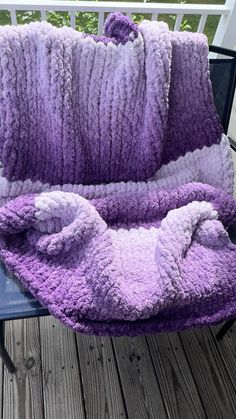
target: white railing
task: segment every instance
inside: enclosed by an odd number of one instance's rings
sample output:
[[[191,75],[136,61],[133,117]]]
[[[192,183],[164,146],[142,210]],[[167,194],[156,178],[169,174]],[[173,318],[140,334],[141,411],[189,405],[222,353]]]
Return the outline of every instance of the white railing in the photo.
[[[236,47],[236,0],[226,0],[224,5],[191,4],[161,3],[141,3],[117,2],[95,1],[83,1],[43,0],[39,1],[25,0],[9,0],[0,2],[0,10],[6,10],[10,11],[11,21],[12,25],[17,25],[17,11],[40,11],[42,21],[47,19],[47,11],[53,11],[68,12],[70,16],[70,24],[74,29],[76,25],[76,12],[93,12],[98,13],[98,34],[102,33],[104,21],[104,13],[118,11],[122,12],[131,17],[133,13],[150,14],[152,20],[157,20],[159,14],[176,15],[175,25],[174,30],[179,30],[184,16],[187,15],[200,15],[200,17],[197,31],[203,33],[208,16],[217,15],[221,17],[214,38],[214,44],[232,48]]]

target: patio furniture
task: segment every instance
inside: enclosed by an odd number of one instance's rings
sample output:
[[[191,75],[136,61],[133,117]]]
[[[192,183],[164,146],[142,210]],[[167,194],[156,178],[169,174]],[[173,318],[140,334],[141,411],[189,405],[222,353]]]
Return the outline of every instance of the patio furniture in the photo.
[[[15,319],[44,316],[49,315],[48,310],[41,306],[39,302],[23,289],[20,283],[8,273],[3,265],[0,265],[0,354],[9,372],[14,373],[16,369],[4,345],[4,322]],[[236,82],[236,52],[214,46],[210,46],[210,51],[222,55],[224,58],[214,58],[210,60],[210,67],[212,84],[216,107],[222,122],[225,132],[227,133],[233,101]],[[225,334],[234,323],[234,319],[227,321],[217,334],[217,339],[222,339]],[[230,229],[230,235],[231,239],[236,245],[236,229]],[[236,143],[230,139],[233,150],[236,151]]]

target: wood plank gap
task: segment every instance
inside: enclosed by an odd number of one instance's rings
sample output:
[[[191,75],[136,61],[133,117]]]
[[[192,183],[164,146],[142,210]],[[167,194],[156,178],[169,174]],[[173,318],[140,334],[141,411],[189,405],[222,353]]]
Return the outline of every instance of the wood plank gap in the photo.
[[[153,368],[153,370],[155,374],[160,391],[161,396],[162,398],[163,404],[165,408],[167,417],[170,418],[170,411],[166,402],[164,398],[163,390],[161,388],[159,380],[154,363],[154,362],[149,345],[148,341],[148,337],[146,335],[145,337],[146,343],[147,345],[151,360]],[[159,373],[161,372],[159,369]]]
[[[182,332],[177,332],[178,336],[182,346],[184,354],[185,354],[186,361],[188,365],[192,375],[193,379],[194,382],[197,389],[198,394],[202,404],[205,415],[207,415],[203,401],[197,385],[197,383],[195,379],[194,372],[193,370],[190,362],[187,355],[186,350],[182,342],[180,334]]]
[[[183,343],[181,337],[181,333],[185,333],[185,331],[181,332],[178,332],[179,337],[181,342],[182,342],[183,349],[185,353],[188,364],[193,376],[193,378],[196,384],[197,387],[198,385],[198,383],[196,379],[195,380],[194,368],[193,368],[189,359],[187,351],[184,344]],[[207,415],[207,409],[205,408],[204,397],[201,396],[201,390],[200,392],[198,388],[199,395],[201,400],[202,401],[205,412]]]
[[[206,413],[208,418],[221,419],[223,417],[227,417],[227,419],[234,419],[236,416],[236,407],[235,392],[232,388],[232,383],[223,363],[215,347],[212,337],[207,328],[200,328],[202,329],[187,330],[179,334],[182,343],[187,357],[189,361]]]
[[[81,365],[79,353],[77,342],[77,333],[74,333],[74,336],[76,351],[78,363],[79,373],[80,380],[80,384],[82,391],[82,396],[84,412],[86,418],[89,419],[87,416],[85,400],[85,396],[84,391],[82,379]]]
[[[74,419],[84,419],[85,415],[83,401],[76,348],[73,331],[63,325],[56,319],[52,317],[40,318],[41,340],[42,366],[43,372],[43,393],[46,419],[58,418],[60,417]]]
[[[222,326],[222,325],[210,326],[209,331],[215,344],[220,356],[231,379],[234,388],[236,393],[236,329],[235,325],[230,330],[223,338],[221,341],[217,341],[216,336],[217,333]]]
[[[81,363],[81,373],[84,393],[86,414],[88,418],[125,418],[126,416],[121,391],[119,384],[118,375],[114,360],[114,356],[110,338],[106,337],[89,336],[81,334],[77,334],[76,337],[79,356]]]
[[[167,418],[166,412],[160,392],[159,387],[153,368],[146,342],[144,337],[128,338],[122,337],[120,338],[113,338],[113,342],[119,370],[129,418],[136,419],[148,419],[160,417],[162,419]]]
[[[115,351],[113,339],[111,337],[111,343],[114,359],[116,367],[117,373],[118,378],[121,391],[123,402],[125,410],[126,417],[128,418],[128,412],[126,404],[125,397],[122,384],[120,373],[116,356]]]
[[[41,334],[39,318],[37,320],[38,324],[39,338],[39,346],[40,350],[39,354],[40,362],[41,376],[43,376],[42,363],[42,356],[41,339]],[[42,397],[43,411],[43,419],[46,419],[45,410],[44,401],[44,397]],[[41,381],[41,390],[43,396],[43,378]]]
[[[173,332],[174,333],[153,335],[146,337],[148,347],[153,364],[153,368],[156,374],[162,396],[168,415],[172,418],[176,418],[188,417],[188,419],[202,419],[206,417],[202,402],[186,357],[180,340],[178,334]]]

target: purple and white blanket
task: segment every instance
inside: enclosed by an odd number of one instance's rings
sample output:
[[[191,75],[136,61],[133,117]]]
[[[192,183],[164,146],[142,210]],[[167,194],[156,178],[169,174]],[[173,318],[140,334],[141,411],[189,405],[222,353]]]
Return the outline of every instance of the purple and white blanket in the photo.
[[[229,239],[227,229],[236,222],[236,204],[233,198],[233,168],[228,140],[223,133],[213,102],[208,65],[208,46],[204,35],[171,32],[164,23],[144,22],[138,26],[121,14],[112,14],[106,20],[103,37],[86,36],[69,28],[57,29],[46,23],[35,23],[19,27],[0,27],[0,158],[4,166],[0,182],[0,258],[32,294],[58,318],[76,331],[106,335],[132,335],[171,330],[217,322],[236,315],[236,247]]]

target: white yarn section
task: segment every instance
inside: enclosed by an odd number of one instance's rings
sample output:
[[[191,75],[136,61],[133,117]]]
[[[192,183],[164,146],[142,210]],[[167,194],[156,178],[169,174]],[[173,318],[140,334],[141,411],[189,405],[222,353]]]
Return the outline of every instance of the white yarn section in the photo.
[[[0,206],[4,205],[8,201],[20,195],[32,193],[36,193],[56,191],[72,192],[78,194],[87,199],[92,199],[99,198],[114,194],[123,193],[130,193],[147,192],[153,190],[157,191],[174,188],[190,182],[202,182],[224,190],[227,194],[233,194],[234,175],[232,154],[228,138],[223,133],[221,143],[206,147],[189,152],[176,160],[162,166],[156,173],[153,178],[145,182],[123,182],[98,185],[73,185],[69,184],[61,185],[54,185],[44,184],[39,181],[33,182],[30,180],[9,182],[5,177],[0,177]]]
[[[10,182],[5,178],[0,178],[0,206],[4,205],[7,202],[15,197],[25,194],[57,191],[70,192],[75,193],[87,199],[101,198],[107,196],[120,193],[143,193],[154,190],[157,191],[165,189],[171,189],[190,182],[198,182],[198,174],[196,170],[190,168],[186,170],[182,170],[176,174],[168,176],[166,178],[155,180],[150,180],[146,182],[123,182],[98,185],[73,185],[69,184],[61,185],[55,185],[51,186],[48,184],[43,184],[38,181],[33,183],[31,180]]]
[[[103,233],[107,227],[106,223],[101,218],[94,206],[90,204],[87,200],[77,194],[57,191],[47,193],[43,193],[36,197],[35,202],[35,206],[37,210],[36,215],[38,222],[34,228],[42,233],[49,233],[49,235],[41,236],[37,243],[37,247],[40,252],[52,255],[58,254],[62,251],[69,251],[72,245],[93,236],[98,233]]]
[[[234,177],[234,173],[232,153],[228,138],[225,134],[222,134],[222,138],[220,144],[216,144],[209,147],[204,146],[202,149],[197,149],[192,152],[189,152],[175,161],[172,161],[166,165],[163,165],[156,173],[152,179],[158,179],[165,178],[179,172],[181,170],[189,168],[195,168],[199,175],[198,181],[222,189],[227,193],[233,195]]]

